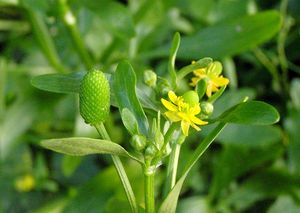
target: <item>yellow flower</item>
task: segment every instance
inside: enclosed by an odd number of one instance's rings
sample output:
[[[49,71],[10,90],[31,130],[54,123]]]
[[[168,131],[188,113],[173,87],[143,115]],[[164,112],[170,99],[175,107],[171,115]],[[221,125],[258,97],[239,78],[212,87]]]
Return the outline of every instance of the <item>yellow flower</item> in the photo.
[[[196,86],[198,82],[202,79],[206,79],[207,81],[207,85],[206,94],[209,98],[212,94],[212,93],[218,91],[220,86],[221,87],[226,85],[229,83],[229,79],[225,78],[221,75],[220,75],[222,72],[222,65],[220,62],[216,61],[215,61],[206,68],[198,69],[193,71],[193,72],[195,76],[190,80],[193,82],[189,83],[193,86]],[[192,62],[192,64],[194,63],[196,62]]]
[[[184,101],[183,97],[181,96],[176,96],[176,95],[173,91],[169,91],[168,94],[170,101],[168,101],[162,98],[161,100],[162,104],[169,110],[164,114],[169,118],[169,120],[173,122],[177,122],[181,121],[181,127],[182,131],[185,136],[188,136],[189,128],[191,126],[198,131],[201,129],[196,125],[205,125],[209,122],[203,121],[197,117],[195,116],[201,112],[200,108],[199,103],[195,104],[192,106]]]
[[[16,187],[17,191],[22,192],[27,192],[32,190],[35,186],[35,181],[34,177],[30,174],[26,174],[26,175],[19,177],[15,182],[15,189]]]

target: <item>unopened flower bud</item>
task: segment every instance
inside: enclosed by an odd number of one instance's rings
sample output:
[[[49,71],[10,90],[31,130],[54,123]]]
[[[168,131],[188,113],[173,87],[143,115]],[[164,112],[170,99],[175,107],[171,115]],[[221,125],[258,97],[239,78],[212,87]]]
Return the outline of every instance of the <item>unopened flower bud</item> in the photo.
[[[146,146],[147,142],[147,140],[145,136],[141,135],[134,135],[130,141],[132,146],[135,150],[140,152],[144,150]]]
[[[151,70],[145,70],[144,75],[144,81],[147,85],[151,87],[155,87],[156,85],[157,77],[156,73]]]
[[[145,160],[150,160],[154,157],[157,152],[157,148],[152,144],[148,146],[145,150]]]
[[[212,114],[214,109],[214,108],[213,104],[212,104],[208,102],[201,102],[200,106],[201,110],[201,113],[208,116]]]

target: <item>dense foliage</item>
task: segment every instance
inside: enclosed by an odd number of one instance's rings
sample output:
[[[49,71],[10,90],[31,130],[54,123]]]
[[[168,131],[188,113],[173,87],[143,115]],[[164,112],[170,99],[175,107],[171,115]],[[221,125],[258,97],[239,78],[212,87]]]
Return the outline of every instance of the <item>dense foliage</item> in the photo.
[[[47,0],[43,1],[23,0],[0,0],[0,212],[130,212],[126,197],[114,167],[108,155],[71,156],[59,154],[42,148],[40,141],[49,142],[51,138],[80,137],[99,138],[97,131],[84,123],[79,111],[79,81],[87,70],[98,67],[109,76],[117,70],[131,69],[120,74],[114,81],[114,91],[130,91],[137,83],[137,95],[147,115],[157,116],[153,113],[161,104],[149,88],[144,75],[152,70],[160,76],[168,76],[169,57],[174,33],[179,31],[181,38],[175,64],[178,69],[202,58],[209,57],[222,62],[224,75],[230,80],[227,90],[215,103],[212,118],[216,118],[229,108],[241,102],[246,97],[258,100],[235,108],[235,117],[224,116],[222,122],[235,120],[234,124],[229,124],[193,168],[183,184],[177,212],[191,213],[202,212],[265,212],[269,213],[284,212],[300,212],[299,192],[300,186],[300,77],[299,25],[300,4],[299,0],[265,1],[243,0],[164,0],[131,0],[127,2],[107,0]],[[130,141],[131,136],[123,126],[119,111],[116,107],[116,100],[112,100],[112,106],[106,125],[112,140],[128,150],[133,151]],[[209,134],[215,125],[201,126],[202,131],[190,135],[182,148],[177,172],[182,175],[189,157],[205,136]],[[248,113],[259,117],[264,109],[255,106],[263,101],[275,106],[280,113],[281,120],[274,126],[264,126],[236,115]],[[138,163],[128,158],[121,157],[137,198],[137,203],[143,205],[143,178]],[[166,168],[162,166],[158,170],[155,186],[158,190],[162,187]],[[156,90],[167,94],[165,81],[158,79]],[[178,91],[186,91],[190,82],[183,79],[178,86]],[[134,157],[117,146],[106,153],[118,151],[124,156]],[[145,121],[144,112],[136,110],[141,126]],[[51,74],[51,82],[38,77],[44,74]],[[129,96],[127,103],[136,103],[136,96]],[[156,192],[157,201],[165,195]],[[118,86],[128,80],[127,88]],[[68,78],[62,78],[60,74],[68,74]],[[269,118],[256,118],[268,122]],[[258,124],[246,127],[246,123]],[[248,105],[252,105],[250,110],[246,110]],[[130,64],[122,62],[125,58]]]

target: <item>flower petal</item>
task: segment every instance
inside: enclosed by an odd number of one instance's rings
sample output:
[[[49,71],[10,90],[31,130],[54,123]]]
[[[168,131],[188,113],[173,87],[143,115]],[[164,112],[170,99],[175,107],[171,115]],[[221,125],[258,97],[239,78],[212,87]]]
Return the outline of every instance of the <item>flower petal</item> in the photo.
[[[162,98],[161,101],[164,106],[169,110],[175,112],[178,110],[176,106],[177,105],[175,105],[168,101]]]
[[[225,78],[222,76],[218,77],[217,77],[211,80],[218,86],[218,87],[227,85],[229,83],[229,79]]]
[[[177,113],[169,111],[168,111],[164,113],[166,114],[165,115],[170,119],[170,121],[174,122],[178,122],[178,121],[182,120],[177,114]]]
[[[200,131],[201,130],[198,126],[193,123],[191,123],[191,125],[195,130]]]
[[[211,97],[212,93],[212,85],[210,81],[207,86],[206,93],[207,96],[210,97]]]
[[[199,114],[201,110],[199,104],[196,105],[190,108],[189,113],[193,115],[195,115]]]
[[[201,125],[205,125],[209,123],[207,121],[203,121],[200,119],[194,116],[190,118],[191,121],[196,124]]]
[[[170,100],[174,103],[176,103],[178,98],[175,93],[171,90],[168,92],[168,96]]]
[[[189,122],[183,120],[181,123],[181,127],[182,131],[185,136],[189,136],[188,135],[190,124]]]
[[[182,120],[184,120],[189,121],[190,119],[188,114],[184,112],[179,112],[177,113],[178,115],[181,119]]]

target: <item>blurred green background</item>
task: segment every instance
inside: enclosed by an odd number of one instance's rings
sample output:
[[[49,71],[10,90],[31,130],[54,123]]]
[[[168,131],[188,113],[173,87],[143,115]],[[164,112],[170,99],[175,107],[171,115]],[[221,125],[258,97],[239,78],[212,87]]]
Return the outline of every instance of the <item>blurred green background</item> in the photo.
[[[132,63],[138,77],[138,85],[143,89],[143,72],[149,68],[162,76],[166,76],[169,50],[174,32],[180,32],[182,39],[176,63],[180,67],[206,56],[222,62],[224,66],[224,75],[230,79],[230,85],[221,99],[216,102],[214,115],[237,103],[246,96],[267,102],[275,106],[281,114],[281,121],[276,126],[254,126],[232,125],[227,127],[194,168],[184,185],[178,208],[179,213],[218,212],[224,213],[237,212],[300,213],[300,50],[300,0],[272,0],[268,1],[242,0],[133,0],[124,1],[101,0],[0,0],[0,209],[3,213],[26,212],[38,213],[79,212],[129,212],[124,193],[109,156],[69,157],[42,149],[39,145],[40,139],[77,136],[97,137],[97,132],[84,123],[78,112],[78,98],[75,94],[64,95],[40,91],[29,84],[33,76],[49,73],[68,73],[82,71],[95,67],[112,74],[120,60],[127,59]],[[112,107],[107,126],[113,140],[130,150],[128,142],[130,136],[123,127],[118,110]],[[123,159],[139,203],[143,204],[143,173],[135,162]],[[199,133],[191,136],[183,148],[180,160],[179,170],[196,145],[211,127],[207,126]],[[165,168],[161,167],[155,185],[161,188]]]

